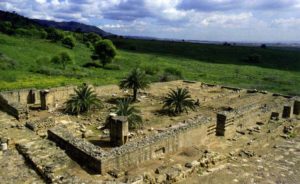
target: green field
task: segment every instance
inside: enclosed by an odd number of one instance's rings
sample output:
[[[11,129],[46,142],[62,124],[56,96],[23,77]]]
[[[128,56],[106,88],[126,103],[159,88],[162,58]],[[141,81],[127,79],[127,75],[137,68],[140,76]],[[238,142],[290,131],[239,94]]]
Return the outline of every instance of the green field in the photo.
[[[99,68],[87,68],[81,67],[86,63],[91,61],[90,57],[91,52],[85,45],[78,43],[73,50],[68,49],[58,43],[53,43],[43,39],[39,39],[24,37],[9,36],[0,33],[0,53],[6,57],[14,61],[16,65],[14,69],[2,69],[0,72],[0,90],[6,90],[22,88],[41,88],[68,85],[75,85],[84,82],[96,85],[112,84],[116,84],[133,68],[137,66],[143,67],[155,66],[160,69],[158,73],[150,77],[152,81],[158,81],[165,68],[176,68],[182,71],[184,79],[200,81],[246,88],[254,88],[295,95],[300,95],[300,50],[272,48],[263,49],[262,48],[214,45],[152,41],[128,40],[114,40],[119,52],[114,63],[120,66],[121,70],[111,70]],[[66,70],[63,70],[59,67],[49,62],[36,62],[37,59],[43,57],[52,57],[63,50],[69,52],[74,60],[74,64],[68,66]],[[250,63],[246,61],[247,57],[254,54],[260,55],[261,59],[259,63]],[[46,69],[49,73],[37,72],[42,69]]]

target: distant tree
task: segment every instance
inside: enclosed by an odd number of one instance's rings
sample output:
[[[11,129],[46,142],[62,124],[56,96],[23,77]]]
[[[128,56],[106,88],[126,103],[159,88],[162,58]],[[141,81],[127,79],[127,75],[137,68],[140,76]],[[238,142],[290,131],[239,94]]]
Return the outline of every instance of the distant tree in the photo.
[[[59,64],[63,66],[63,69],[66,69],[67,64],[70,64],[72,61],[72,59],[69,53],[65,52],[61,52],[60,54],[59,52],[59,55],[53,57],[51,60],[52,63]]]
[[[185,111],[188,112],[188,109],[190,109],[194,110],[195,108],[195,101],[192,99],[191,98],[190,92],[185,88],[177,88],[176,90],[172,89],[171,90],[164,99],[163,101],[164,105],[163,104],[163,109],[166,109],[172,113],[176,115],[181,113]]]
[[[66,104],[66,108],[65,111],[72,114],[79,114],[90,111],[92,109],[100,108],[102,103],[101,104],[101,100],[100,100],[92,89],[92,88],[84,84],[78,87],[74,90],[75,92],[75,94],[71,95],[71,98],[64,104]]]
[[[113,108],[118,116],[125,116],[128,118],[129,128],[130,130],[140,128],[142,127],[142,117],[139,115],[140,111],[135,108],[136,107],[130,105],[132,101],[130,98],[127,98],[119,100],[118,99],[117,106]]]
[[[63,39],[63,34],[61,33],[56,29],[52,27],[48,28],[45,29],[47,33],[47,39],[48,39],[55,42],[59,41]]]
[[[2,21],[4,22],[0,21],[0,32],[2,32],[6,34],[10,34],[8,35],[14,34],[14,29],[12,27],[12,23],[8,21]]]
[[[112,62],[117,53],[117,51],[115,47],[111,41],[106,39],[107,40],[102,40],[97,42],[95,46],[93,55],[98,57],[97,58],[100,60],[101,65],[102,63],[102,65],[104,69],[105,65]]]
[[[84,39],[85,42],[89,42],[93,44],[94,45],[98,42],[102,40],[102,38],[97,34],[92,32],[90,33],[85,34]]]
[[[136,101],[137,97],[137,94],[138,90],[148,88],[150,83],[147,79],[145,72],[140,70],[139,68],[134,68],[127,77],[120,82],[119,87],[122,89],[132,89],[133,91],[133,101]]]
[[[260,47],[264,49],[267,48],[266,44],[261,44],[261,46]]]
[[[75,45],[75,40],[73,36],[68,36],[64,37],[64,39],[62,41],[62,43],[66,46],[71,49],[73,49],[73,48]]]

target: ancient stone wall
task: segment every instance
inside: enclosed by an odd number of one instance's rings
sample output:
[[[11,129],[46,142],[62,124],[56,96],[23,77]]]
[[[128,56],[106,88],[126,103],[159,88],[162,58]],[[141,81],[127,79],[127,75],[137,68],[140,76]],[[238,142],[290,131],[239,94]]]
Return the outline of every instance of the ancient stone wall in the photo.
[[[230,135],[237,130],[241,129],[242,130],[254,126],[257,122],[261,122],[265,123],[271,118],[272,114],[277,113],[279,116],[290,117],[292,113],[292,108],[295,100],[281,96],[276,96],[278,97],[274,97],[274,101],[266,103],[263,101],[259,101],[252,104],[246,105],[232,110],[219,112],[217,115],[216,136],[223,136]],[[284,107],[282,103],[276,102],[276,98],[282,98],[281,100],[285,101],[286,105]],[[290,109],[287,113],[285,109]]]
[[[182,148],[194,145],[202,145],[207,138],[207,127],[212,124],[211,119],[209,118],[199,116],[181,123],[177,126],[160,133],[151,135],[141,140],[129,142],[123,146],[114,148],[108,152],[103,151],[102,149],[80,138],[75,137],[64,128],[62,127],[56,127],[48,131],[48,138],[54,141],[62,148],[75,160],[86,165],[97,172],[102,173],[115,169],[127,169],[131,167],[134,167],[148,160],[154,159],[166,154],[175,152]]]

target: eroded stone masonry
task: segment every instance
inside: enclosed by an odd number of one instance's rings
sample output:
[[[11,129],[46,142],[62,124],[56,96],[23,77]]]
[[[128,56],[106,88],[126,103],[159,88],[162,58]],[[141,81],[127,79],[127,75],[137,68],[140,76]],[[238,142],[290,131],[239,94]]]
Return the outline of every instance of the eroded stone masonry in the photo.
[[[242,89],[196,82],[175,81],[177,82],[153,84],[150,91],[141,93],[140,103],[153,108],[144,110],[143,115],[148,117],[144,129],[133,132],[128,131],[127,117],[119,117],[112,115],[108,118],[110,112],[105,110],[86,116],[71,116],[63,113],[64,103],[74,91],[74,87],[64,87],[40,90],[30,89],[0,92],[1,128],[0,134],[2,149],[0,159],[6,159],[6,162],[2,162],[0,181],[7,183],[100,183],[162,183],[187,182],[192,183],[201,180],[205,181],[207,175],[231,167],[233,160],[238,160],[236,156],[249,158],[257,156],[253,150],[259,150],[263,148],[260,144],[264,145],[266,151],[276,139],[288,140],[298,137],[300,106],[300,98],[296,96],[288,96],[261,91]],[[164,94],[167,87],[174,86],[188,87],[191,91],[192,95],[200,101],[200,107],[194,112],[177,117],[171,117],[160,114],[156,111],[160,105],[161,94],[155,90],[159,89]],[[107,87],[94,87],[95,92],[104,99],[104,105],[107,110],[112,106],[111,99],[117,96],[127,95],[127,92],[120,91],[114,86]],[[10,169],[22,170],[21,174],[4,174],[5,168],[3,164],[8,162],[12,162]],[[282,181],[292,181],[299,176],[299,170],[293,170],[290,180]],[[155,123],[156,119],[151,117],[161,117],[163,122]],[[188,181],[187,178],[197,177],[204,177]],[[104,126],[105,121],[109,121],[110,127]],[[298,159],[293,166],[300,164]],[[223,181],[230,184],[234,181]],[[258,142],[255,148],[255,141]]]

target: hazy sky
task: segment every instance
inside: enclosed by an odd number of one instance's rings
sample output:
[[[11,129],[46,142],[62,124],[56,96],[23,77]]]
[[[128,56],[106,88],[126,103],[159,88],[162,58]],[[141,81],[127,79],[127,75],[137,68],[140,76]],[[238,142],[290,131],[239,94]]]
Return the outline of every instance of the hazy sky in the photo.
[[[0,9],[11,11],[15,11],[21,14],[32,18],[47,19],[61,21],[76,21],[98,26],[106,31],[123,35],[150,36],[164,38],[189,39],[202,40],[227,41],[300,41],[300,0],[0,0]]]

